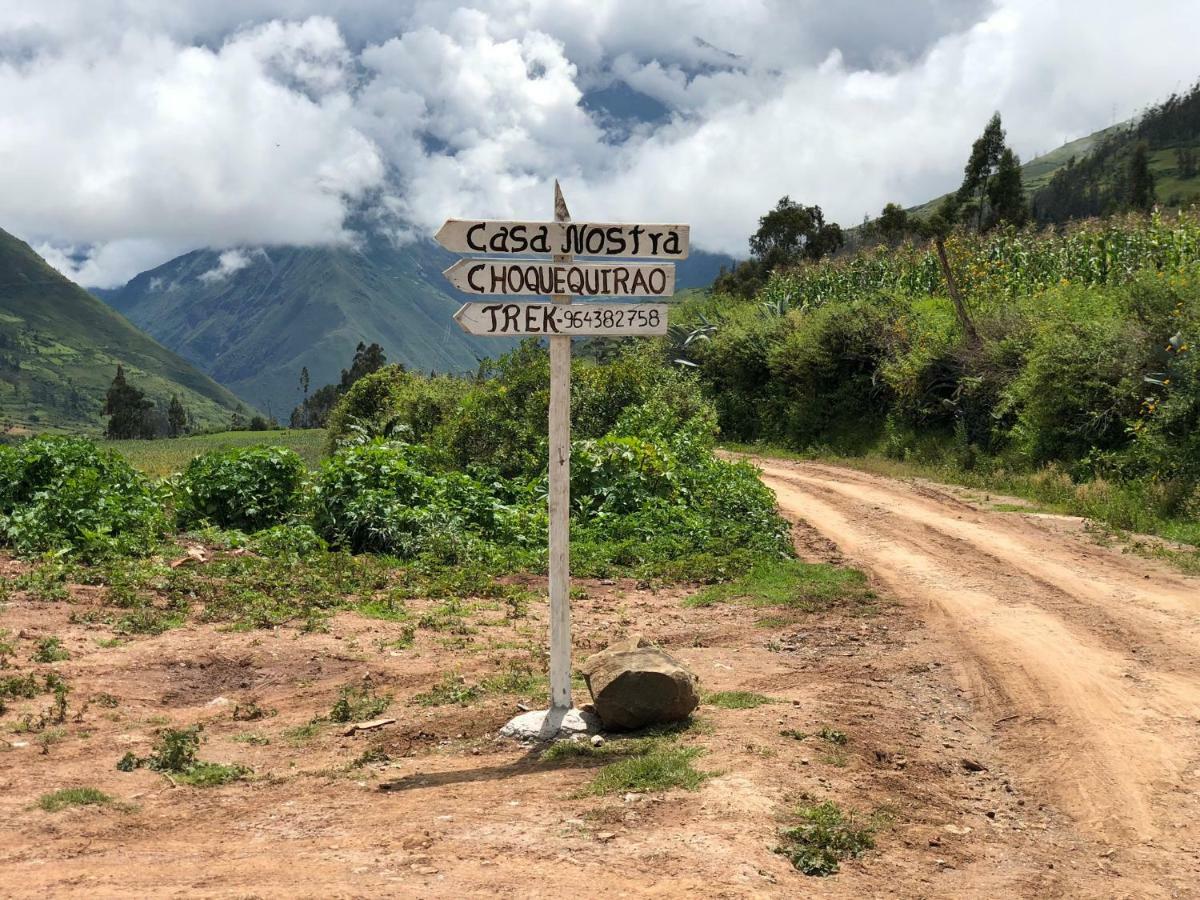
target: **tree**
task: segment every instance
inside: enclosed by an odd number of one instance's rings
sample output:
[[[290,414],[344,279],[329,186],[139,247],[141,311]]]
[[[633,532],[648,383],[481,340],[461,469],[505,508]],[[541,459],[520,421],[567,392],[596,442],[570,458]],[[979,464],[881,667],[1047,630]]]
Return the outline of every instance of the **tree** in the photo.
[[[309,394],[309,374],[306,366],[301,370],[300,383],[305,399],[292,411],[289,422],[291,428],[323,428],[339,398],[349,390],[359,379],[384,367],[386,359],[383,349],[378,343],[367,344],[359,342],[349,369],[342,369],[339,383],[325,385]]]
[[[184,434],[187,428],[188,414],[177,395],[172,395],[166,416],[167,424],[167,432],[170,437],[178,437]]]
[[[380,369],[386,364],[386,358],[382,347],[377,342],[366,346],[363,342],[359,342],[349,370],[342,369],[340,387],[343,393],[348,390],[359,379]]]
[[[750,297],[760,290],[775,269],[796,265],[803,261],[814,261],[835,252],[844,245],[844,236],[839,224],[825,222],[820,206],[807,206],[794,202],[785,194],[774,208],[759,219],[759,227],[750,240],[751,259],[735,266],[729,273],[722,271],[714,283],[714,290]]]
[[[1009,147],[1005,147],[1002,152],[996,173],[988,185],[988,199],[990,206],[991,224],[1011,224],[1017,226],[1023,225],[1028,217],[1029,212],[1020,173],[1020,160]]]
[[[874,224],[874,228],[885,242],[893,246],[900,243],[911,231],[911,227],[907,211],[897,204],[888,202],[884,207],[879,217]]]
[[[1143,141],[1138,143],[1130,160],[1127,184],[1127,205],[1130,209],[1148,211],[1155,203],[1155,191],[1154,178],[1149,168],[1147,143]]]
[[[826,224],[820,206],[807,206],[795,202],[785,195],[778,202],[775,208],[759,219],[759,229],[750,238],[751,254],[769,271],[785,266],[794,265],[803,260],[817,260],[839,249],[845,241],[840,227],[835,223]]]
[[[102,414],[110,418],[105,432],[109,438],[118,439],[147,438],[153,436],[153,427],[149,416],[154,404],[145,398],[144,392],[130,385],[127,380],[122,366],[118,365],[117,372],[107,392]]]
[[[980,137],[974,142],[969,159],[964,168],[964,178],[956,196],[960,208],[976,215],[978,228],[982,232],[989,184],[998,169],[1005,146],[1005,133],[1002,127],[1000,113],[995,112]]]

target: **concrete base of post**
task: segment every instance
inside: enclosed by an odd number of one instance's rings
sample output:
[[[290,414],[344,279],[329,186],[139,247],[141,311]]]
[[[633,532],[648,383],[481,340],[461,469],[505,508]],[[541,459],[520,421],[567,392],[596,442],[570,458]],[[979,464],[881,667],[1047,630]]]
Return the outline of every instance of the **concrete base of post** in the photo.
[[[513,738],[522,742],[545,742],[577,735],[597,734],[602,728],[599,718],[593,713],[575,708],[555,708],[548,710],[532,711],[516,716],[500,729],[500,736]]]

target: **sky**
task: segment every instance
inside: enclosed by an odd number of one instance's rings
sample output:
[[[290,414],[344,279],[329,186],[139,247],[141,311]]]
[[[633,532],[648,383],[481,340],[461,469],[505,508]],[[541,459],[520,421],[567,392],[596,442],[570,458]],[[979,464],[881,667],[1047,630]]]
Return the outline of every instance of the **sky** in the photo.
[[[27,240],[58,269],[86,286],[110,287],[193,248],[221,250],[221,267],[235,272],[263,245],[354,243],[371,229],[400,242],[424,239],[447,217],[549,218],[556,177],[577,220],[689,223],[694,247],[742,256],[757,219],[783,195],[822,207],[828,219],[852,226],[888,203],[917,204],[956,186],[971,144],[994,110],[1001,112],[1010,143],[1025,160],[1131,115],[1200,78],[1200,3],[1193,0],[888,0],[482,0],[473,4],[398,0],[0,0],[0,227]]]

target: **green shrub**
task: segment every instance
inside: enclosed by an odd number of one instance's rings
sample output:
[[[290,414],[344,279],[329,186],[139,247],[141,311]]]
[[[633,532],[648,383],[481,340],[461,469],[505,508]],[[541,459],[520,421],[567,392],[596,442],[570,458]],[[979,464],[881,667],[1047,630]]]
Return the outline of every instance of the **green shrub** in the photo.
[[[60,552],[91,559],[112,555],[143,555],[152,551],[169,526],[162,492],[113,451],[101,450],[87,439],[46,436],[34,438],[16,447],[0,447],[0,537],[21,554]]]
[[[571,470],[571,501],[581,517],[629,514],[654,501],[669,501],[678,496],[681,475],[671,454],[663,448],[636,437],[607,436],[599,439],[574,442],[572,447]]]
[[[294,451],[278,447],[247,447],[208,453],[193,459],[179,478],[178,487],[180,525],[187,526],[208,524],[250,532],[262,530],[285,521],[299,509],[305,469],[303,462]]]
[[[400,439],[412,442],[427,441],[435,429],[448,419],[458,404],[467,383],[460,379],[447,376],[424,377],[407,371],[401,365],[392,365],[359,379],[338,402],[331,413],[327,426],[329,449],[331,453],[348,440],[368,440],[379,437]]]

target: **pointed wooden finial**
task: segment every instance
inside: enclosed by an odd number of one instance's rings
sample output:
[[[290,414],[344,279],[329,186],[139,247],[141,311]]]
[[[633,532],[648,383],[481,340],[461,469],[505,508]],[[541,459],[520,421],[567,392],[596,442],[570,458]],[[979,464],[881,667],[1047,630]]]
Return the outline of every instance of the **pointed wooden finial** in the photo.
[[[564,199],[559,183],[556,178],[554,186],[555,190],[555,221],[560,222],[566,222],[570,221],[570,214]]]

